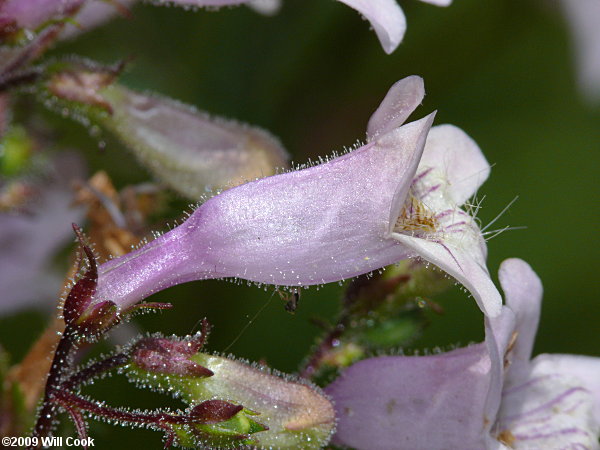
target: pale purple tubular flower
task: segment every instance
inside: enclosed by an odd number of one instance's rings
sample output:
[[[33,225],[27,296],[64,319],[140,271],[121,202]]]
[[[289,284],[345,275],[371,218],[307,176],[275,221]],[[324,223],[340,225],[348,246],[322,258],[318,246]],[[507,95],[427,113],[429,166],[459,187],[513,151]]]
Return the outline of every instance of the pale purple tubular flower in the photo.
[[[516,322],[512,337],[514,344],[503,356],[509,365],[505,370],[501,404],[492,433],[501,441],[516,449],[548,448],[599,449],[600,425],[600,358],[575,355],[543,354],[530,360],[541,309],[542,288],[540,280],[526,263],[520,260],[507,260],[500,269],[499,277],[507,298],[507,305],[515,312]]]
[[[78,27],[67,27],[61,34],[61,39],[69,39],[77,36],[80,34],[103,24],[119,14],[127,16],[128,9],[134,6],[139,0],[117,0],[114,2],[108,2],[104,0],[87,0],[79,12],[75,15],[74,20]],[[166,1],[160,0],[153,0],[153,4],[170,4],[187,6],[208,7],[232,6],[245,3],[257,12],[264,15],[274,15],[279,11],[281,4],[280,0],[170,0]]]
[[[59,19],[69,15],[78,8],[86,0],[5,0],[0,7],[0,19],[14,21],[19,28],[34,29],[46,22],[53,19]]]
[[[406,29],[406,19],[402,10],[396,0],[337,0],[356,10],[369,21],[376,33],[385,52],[389,54],[393,52],[403,39]],[[439,6],[448,6],[453,0],[423,0],[421,1]]]
[[[406,18],[396,0],[337,0],[359,12],[371,25],[376,33],[385,52],[389,54],[393,52],[403,39],[406,29]],[[156,4],[169,4],[200,7],[219,7],[246,4],[262,14],[271,15],[277,12],[280,7],[280,0],[151,0]],[[439,6],[449,6],[453,0],[420,0],[424,2]]]
[[[247,5],[257,12],[264,15],[270,16],[274,15],[280,11],[281,5],[281,0],[253,0]]]
[[[67,27],[61,35],[62,39],[70,38],[105,22],[120,11],[127,12],[127,8],[133,5],[138,0],[117,0],[110,2],[99,0],[4,0],[0,5],[0,27],[14,26],[30,30],[34,30],[50,21],[73,17],[76,26]],[[156,4],[169,4],[202,7],[217,7],[245,4],[260,13],[267,15],[274,15],[280,8],[281,0],[152,0]]]
[[[75,37],[107,22],[119,14],[123,15],[127,14],[128,8],[132,7],[137,0],[116,0],[111,2],[103,0],[87,0],[74,17],[74,21],[78,26],[70,26],[65,28],[60,35],[60,39],[65,40]]]
[[[369,122],[369,143],[351,152],[315,167],[266,178],[228,190],[204,203],[184,223],[137,251],[101,265],[96,301],[111,300],[122,306],[128,306],[166,287],[192,280],[225,277],[232,277],[276,285],[301,286],[320,284],[351,278],[410,257],[419,256],[441,266],[469,288],[486,314],[493,315],[499,312],[501,299],[482,265],[485,246],[469,216],[456,206],[471,189],[480,183],[472,181],[473,171],[480,172],[480,154],[472,154],[476,147],[454,128],[440,127],[434,136],[449,137],[448,145],[465,144],[449,151],[439,167],[425,158],[426,168],[419,163],[424,148],[434,157],[446,148],[434,140],[425,145],[434,115],[400,126],[422,100],[424,93],[422,79],[414,76],[397,82]],[[435,196],[418,190],[431,180],[436,181]],[[430,196],[438,209],[427,209]]]
[[[359,449],[409,448],[433,450],[447,448],[476,449],[497,449],[504,448],[527,449],[576,448],[597,449],[600,430],[600,358],[569,355],[541,355],[529,361],[540,312],[542,289],[540,280],[524,261],[510,258],[500,267],[500,278],[507,304],[498,318],[486,319],[486,339],[483,343],[437,355],[416,357],[390,356],[364,360],[348,368],[326,390],[336,405],[338,428],[333,442]]]
[[[430,115],[424,119],[393,129],[359,149],[315,167],[265,178],[230,189],[207,201],[196,210],[187,221],[139,250],[101,265],[97,297],[128,305],[171,285],[197,279],[224,277],[237,277],[270,284],[297,286],[320,284],[352,277],[388,265],[406,257],[405,249],[388,236],[391,205],[405,196],[420,158],[434,115]],[[415,102],[405,108],[410,111],[414,110],[423,96],[422,80],[416,86],[405,84]],[[416,87],[422,94],[413,93]]]
[[[580,89],[587,99],[596,102],[600,101],[600,25],[600,0],[561,0],[568,26],[571,30],[577,68]]]
[[[138,0],[4,0],[4,3],[0,1],[0,27],[15,26],[33,31],[44,25],[53,21],[58,21],[69,18],[73,19],[70,25],[61,30],[60,39],[68,39],[87,31],[106,22],[118,14],[128,16],[128,9]],[[277,0],[253,0],[258,2],[275,1]]]
[[[85,176],[84,164],[76,153],[64,153],[56,157],[44,180],[34,187],[36,194],[27,207],[27,213],[0,212],[0,314],[8,314],[27,307],[51,305],[50,301],[59,297],[64,274],[52,271],[50,263],[57,250],[68,243],[73,236],[70,224],[81,220],[85,212],[80,208],[73,208],[70,182],[76,178]]]

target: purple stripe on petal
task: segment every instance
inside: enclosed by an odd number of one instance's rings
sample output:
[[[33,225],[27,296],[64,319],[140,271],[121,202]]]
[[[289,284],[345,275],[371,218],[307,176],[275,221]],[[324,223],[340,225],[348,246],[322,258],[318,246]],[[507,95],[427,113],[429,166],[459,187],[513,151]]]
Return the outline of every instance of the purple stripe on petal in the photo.
[[[522,441],[531,440],[537,440],[542,439],[551,438],[558,435],[562,435],[562,436],[575,434],[584,436],[588,436],[590,433],[582,429],[574,428],[568,428],[564,429],[555,430],[549,433],[542,433],[530,435],[524,434],[515,434],[515,437],[519,440],[524,440]]]
[[[563,401],[568,397],[578,392],[589,392],[583,388],[575,387],[576,388],[571,388],[566,391],[562,393],[557,397],[533,409],[518,414],[505,416],[501,419],[506,422],[510,422],[518,419],[522,417],[536,414],[545,410],[550,410],[554,406],[559,403]]]

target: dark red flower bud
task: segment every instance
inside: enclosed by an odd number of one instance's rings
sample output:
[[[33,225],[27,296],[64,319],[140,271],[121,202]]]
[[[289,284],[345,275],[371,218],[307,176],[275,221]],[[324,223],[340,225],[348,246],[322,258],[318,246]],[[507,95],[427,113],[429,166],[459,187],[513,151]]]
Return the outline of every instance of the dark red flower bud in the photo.
[[[137,343],[133,350],[132,359],[135,364],[143,370],[156,373],[169,374],[194,377],[209,377],[215,374],[212,371],[199,364],[192,361],[188,358],[197,353],[203,345],[204,339],[204,334],[197,334],[198,339],[180,340],[164,338],[150,338],[144,339]]]
[[[204,401],[193,408],[190,413],[190,417],[195,423],[208,424],[213,424],[229,420],[239,412],[244,409],[242,405],[238,405],[222,400],[211,400],[207,401]]]

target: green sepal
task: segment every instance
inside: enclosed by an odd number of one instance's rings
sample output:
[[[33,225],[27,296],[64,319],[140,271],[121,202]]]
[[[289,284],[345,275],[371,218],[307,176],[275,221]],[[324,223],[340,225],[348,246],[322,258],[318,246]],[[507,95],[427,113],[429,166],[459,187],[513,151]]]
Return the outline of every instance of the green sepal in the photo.
[[[253,434],[268,429],[263,425],[248,416],[256,415],[249,410],[244,409],[228,420],[215,424],[210,425],[202,424],[193,424],[173,427],[179,446],[191,448],[201,447],[218,448],[235,448],[241,446],[255,446],[259,444],[258,440],[254,439]]]
[[[88,127],[99,127],[106,119],[112,115],[112,108],[108,101],[102,96],[102,92],[116,81],[122,66],[103,66],[91,61],[70,58],[72,59],[55,60],[44,67],[44,76],[36,86],[40,99],[47,106],[64,116],[70,117]]]

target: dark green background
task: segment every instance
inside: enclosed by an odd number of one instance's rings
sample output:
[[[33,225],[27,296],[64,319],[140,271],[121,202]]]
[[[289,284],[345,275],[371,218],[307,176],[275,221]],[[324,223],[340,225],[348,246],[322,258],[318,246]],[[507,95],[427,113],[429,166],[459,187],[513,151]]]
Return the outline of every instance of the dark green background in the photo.
[[[489,266],[494,278],[502,259],[517,256],[529,262],[542,279],[545,289],[542,319],[534,352],[575,353],[600,356],[599,328],[597,171],[600,155],[600,106],[587,102],[577,90],[571,41],[559,9],[550,7],[550,2],[525,0],[458,0],[450,8],[439,8],[412,0],[401,1],[409,22],[404,42],[391,56],[384,53],[370,28],[353,10],[331,0],[284,0],[283,9],[274,18],[263,17],[243,7],[211,12],[140,6],[133,9],[134,20],[119,20],[57,47],[53,55],[78,54],[107,64],[128,56],[136,57],[122,80],[131,87],[162,93],[213,113],[261,126],[278,135],[297,163],[344,148],[365,137],[366,122],[393,82],[413,73],[423,76],[428,96],[413,117],[418,118],[438,109],[436,123],[452,123],[462,128],[476,140],[493,166],[492,176],[478,194],[487,196],[479,217],[487,224],[518,194],[519,199],[496,225],[527,226],[526,230],[508,231],[489,242]],[[206,316],[215,327],[208,348],[223,352],[271,296],[272,292],[221,281],[208,281],[171,288],[153,299],[173,301],[175,310],[137,320],[140,329],[185,334],[196,328],[198,320]],[[276,369],[293,372],[319,332],[308,320],[312,316],[332,317],[341,291],[337,284],[304,292],[297,315],[287,314],[277,294],[228,351],[251,360],[263,358]],[[440,300],[447,312],[444,317],[433,317],[431,326],[416,348],[447,347],[483,339],[482,318],[473,300],[457,290]],[[149,178],[129,154],[110,138],[103,154],[80,125],[42,113],[62,130],[61,143],[82,149],[95,169],[106,169],[120,185]],[[44,319],[37,314],[27,313],[0,320],[0,342],[19,356],[33,340]],[[109,439],[125,448],[125,438],[148,439],[151,446],[159,446],[159,437],[144,431],[132,433],[100,424],[90,432],[98,440]],[[127,400],[113,393],[114,402],[141,405],[150,400],[137,397]]]

